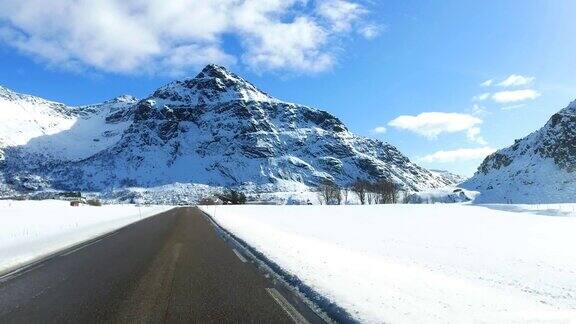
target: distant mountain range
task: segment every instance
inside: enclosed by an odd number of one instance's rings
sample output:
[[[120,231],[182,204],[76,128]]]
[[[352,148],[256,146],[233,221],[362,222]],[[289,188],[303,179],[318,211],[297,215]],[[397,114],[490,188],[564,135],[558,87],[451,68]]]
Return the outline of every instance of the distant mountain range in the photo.
[[[481,191],[481,195],[476,198],[476,202],[527,203],[576,202],[576,100],[568,106],[552,116],[545,126],[523,138],[515,141],[513,145],[493,153],[484,160],[473,177],[461,184],[464,188]]]
[[[155,91],[142,101],[126,95],[97,105],[73,107],[0,88],[0,106],[2,122],[0,126],[0,179],[5,194],[17,192],[88,191],[113,196],[127,192],[153,200],[171,201],[170,195],[185,201],[197,199],[200,191],[216,187],[237,187],[254,192],[302,192],[327,180],[346,185],[358,179],[390,179],[407,191],[425,190],[454,184],[454,177],[440,172],[432,172],[415,164],[390,144],[352,134],[339,119],[324,111],[279,100],[261,91],[249,82],[219,66],[209,64],[195,77],[172,82]]]

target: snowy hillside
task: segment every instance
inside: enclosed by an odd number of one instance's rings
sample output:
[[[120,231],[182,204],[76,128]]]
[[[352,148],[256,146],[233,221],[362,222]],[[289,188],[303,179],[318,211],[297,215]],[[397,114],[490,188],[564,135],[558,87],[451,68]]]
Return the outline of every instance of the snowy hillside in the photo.
[[[463,183],[462,187],[472,190],[479,190],[482,194],[474,201],[481,202],[532,203],[571,202],[576,201],[576,100],[568,106],[552,116],[544,127],[522,139],[516,140],[513,146],[495,152],[486,158],[472,178]]]
[[[78,107],[69,107],[64,104],[48,101],[34,96],[18,94],[0,86],[0,149],[17,146],[25,149],[27,153],[35,153],[51,159],[70,160],[86,158],[107,147],[117,140],[123,131],[127,123],[106,123],[105,117],[110,114],[134,104],[137,100],[130,96],[122,96],[101,104]]]
[[[300,191],[328,180],[347,185],[359,178],[373,180],[380,178],[392,179],[406,190],[415,191],[452,185],[454,180],[440,173],[431,172],[413,163],[393,146],[376,140],[353,135],[341,121],[327,112],[278,100],[263,92],[247,81],[220,66],[208,65],[197,77],[171,82],[140,102],[130,97],[123,97],[98,105],[72,108],[59,104],[53,104],[65,113],[56,116],[63,120],[48,133],[42,133],[9,145],[19,144],[6,149],[5,162],[0,167],[7,183],[16,190],[41,190],[52,189],[108,192],[122,188],[154,188],[185,184],[196,184],[250,188],[257,192]]]
[[[62,104],[49,101],[39,98],[31,96],[18,94],[0,86],[0,160],[2,156],[2,150],[8,146],[21,145],[25,144],[32,138],[45,135],[51,135],[69,128],[74,124],[75,120],[69,108]]]

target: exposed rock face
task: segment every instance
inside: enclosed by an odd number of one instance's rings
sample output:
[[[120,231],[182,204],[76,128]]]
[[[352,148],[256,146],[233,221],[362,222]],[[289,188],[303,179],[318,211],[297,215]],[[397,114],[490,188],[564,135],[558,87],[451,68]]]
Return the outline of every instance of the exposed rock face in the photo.
[[[327,112],[304,106],[280,101],[261,91],[247,81],[219,66],[209,64],[197,77],[173,82],[156,90],[151,96],[139,101],[126,96],[99,105],[77,108],[61,107],[78,121],[65,132],[80,133],[89,141],[75,143],[81,146],[94,146],[78,154],[67,154],[68,147],[63,143],[54,140],[59,134],[44,136],[25,145],[8,148],[2,169],[6,179],[13,188],[31,190],[37,184],[40,189],[83,190],[104,191],[121,187],[156,187],[179,183],[192,183],[216,186],[245,186],[271,191],[287,191],[304,186],[314,186],[328,179],[344,185],[356,180],[384,178],[391,179],[407,190],[417,190],[441,187],[452,182],[440,174],[431,172],[413,163],[391,145],[352,134],[340,120]],[[35,149],[41,143],[64,153],[49,157]],[[83,125],[94,125],[89,129],[76,129]],[[21,164],[22,159],[29,159],[32,163]]]
[[[498,151],[487,157],[480,166],[474,176],[463,184],[465,188],[482,191],[482,195],[478,197],[476,201],[485,202],[540,203],[576,201],[576,172],[576,100],[568,106],[552,116],[545,126],[522,139],[516,140],[512,146]]]

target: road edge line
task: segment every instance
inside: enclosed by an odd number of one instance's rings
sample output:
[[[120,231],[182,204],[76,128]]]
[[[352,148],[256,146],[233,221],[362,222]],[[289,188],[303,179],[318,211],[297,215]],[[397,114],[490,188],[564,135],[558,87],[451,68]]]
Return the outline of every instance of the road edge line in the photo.
[[[281,307],[292,319],[296,324],[310,324],[304,317],[301,313],[296,310],[293,305],[289,303],[285,297],[277,290],[274,288],[265,288],[266,290],[271,296]]]
[[[247,261],[245,257],[239,252],[235,249],[232,249],[235,254],[242,263],[246,263]]]

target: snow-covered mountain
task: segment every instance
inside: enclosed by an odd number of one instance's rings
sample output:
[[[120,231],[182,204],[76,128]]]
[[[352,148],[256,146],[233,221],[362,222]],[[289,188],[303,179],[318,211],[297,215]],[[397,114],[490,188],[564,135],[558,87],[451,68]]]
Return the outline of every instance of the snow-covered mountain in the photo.
[[[518,140],[511,146],[493,153],[484,160],[473,177],[462,184],[464,188],[481,191],[482,195],[476,198],[476,202],[529,203],[572,202],[576,201],[576,100],[569,105],[552,116],[545,126],[523,138]]]
[[[391,179],[407,190],[414,191],[442,187],[454,182],[441,174],[431,172],[413,163],[392,145],[352,134],[340,120],[324,111],[279,100],[261,91],[249,82],[219,66],[209,64],[196,77],[171,82],[141,101],[125,96],[98,105],[71,107],[5,91],[13,96],[0,106],[4,117],[5,105],[28,107],[21,102],[39,102],[29,107],[37,116],[27,121],[26,127],[37,127],[32,135],[18,141],[15,129],[2,130],[5,156],[0,169],[10,187],[18,191],[51,189],[108,192],[122,188],[193,188],[190,184],[239,187],[261,192],[303,191],[328,179],[344,185],[361,178],[373,180],[379,178]]]
[[[74,123],[74,119],[67,107],[62,104],[49,101],[39,98],[31,96],[18,94],[0,85],[0,158],[3,156],[2,149],[9,146],[22,145],[26,143],[32,138],[45,135],[49,135],[57,133],[64,129],[69,128]]]
[[[435,174],[450,182],[450,185],[456,185],[466,180],[466,177],[446,170],[442,170],[432,169],[430,171]]]

